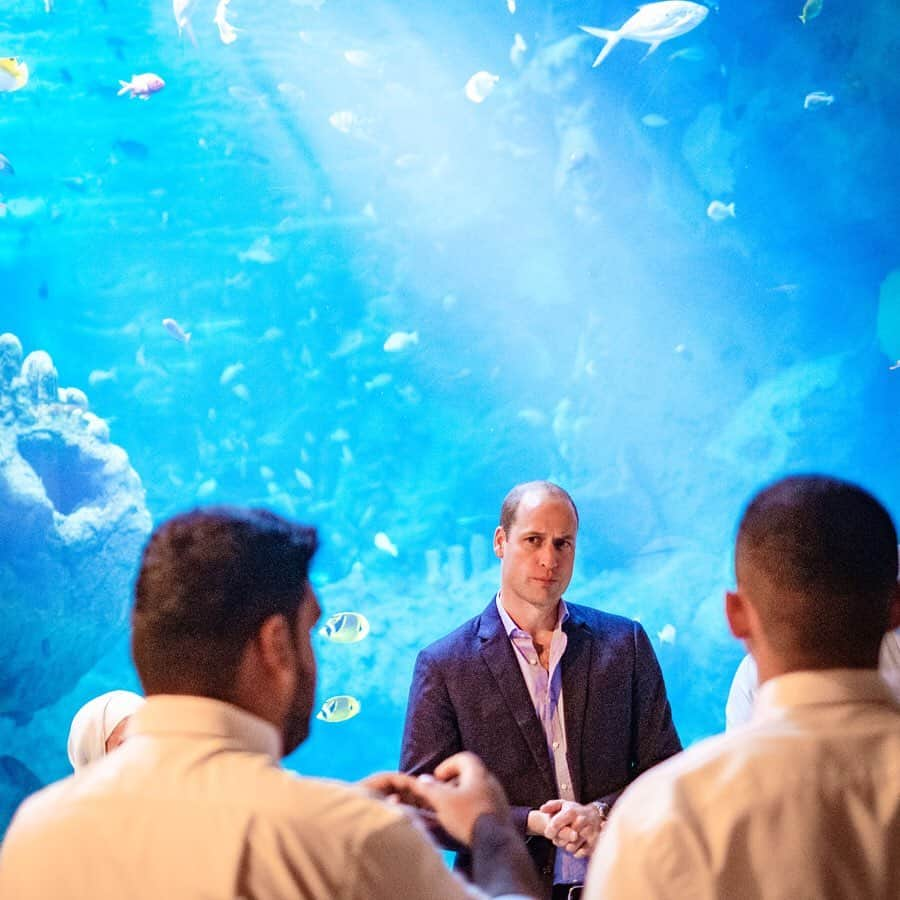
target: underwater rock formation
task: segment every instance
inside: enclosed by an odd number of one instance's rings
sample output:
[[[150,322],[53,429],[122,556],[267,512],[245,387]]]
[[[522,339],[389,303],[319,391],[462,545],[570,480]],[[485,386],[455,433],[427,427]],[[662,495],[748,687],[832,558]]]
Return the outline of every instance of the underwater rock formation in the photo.
[[[23,721],[67,692],[101,655],[111,639],[123,631],[131,585],[141,547],[152,527],[141,483],[122,448],[110,443],[107,423],[89,411],[86,395],[77,388],[59,388],[56,369],[48,353],[36,350],[23,359],[22,346],[14,334],[0,334],[0,592],[4,613],[5,637],[0,653],[0,713]]]
[[[823,442],[831,448],[831,467],[836,468],[847,464],[856,447],[856,434],[865,435],[863,400],[872,371],[860,365],[858,356],[848,353],[837,353],[791,366],[758,386],[735,410],[731,418],[706,448],[709,459],[724,464],[723,481],[729,485],[733,496],[747,496],[761,484],[783,472],[813,469],[820,464],[815,441]]]

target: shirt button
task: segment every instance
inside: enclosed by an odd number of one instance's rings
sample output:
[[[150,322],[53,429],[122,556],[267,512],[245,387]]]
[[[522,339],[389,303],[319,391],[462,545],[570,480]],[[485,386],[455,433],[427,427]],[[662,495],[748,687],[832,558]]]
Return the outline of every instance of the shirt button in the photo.
[[[530,664],[533,666],[537,665],[537,660],[533,659],[531,661],[530,659]]]
[[[564,791],[568,789],[568,785],[564,783],[560,785],[560,788],[563,792]]]
[[[558,749],[560,745],[559,742],[560,741],[554,741],[552,745],[553,749]]]

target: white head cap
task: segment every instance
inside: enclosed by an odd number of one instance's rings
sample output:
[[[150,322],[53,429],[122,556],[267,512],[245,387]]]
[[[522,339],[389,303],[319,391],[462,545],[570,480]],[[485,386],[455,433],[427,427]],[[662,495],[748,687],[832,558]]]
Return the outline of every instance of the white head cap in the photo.
[[[103,694],[93,699],[80,708],[73,719],[70,729],[67,748],[69,760],[76,771],[93,761],[105,755],[107,739],[119,723],[132,714],[145,702],[143,697],[133,692],[122,690],[115,690]]]

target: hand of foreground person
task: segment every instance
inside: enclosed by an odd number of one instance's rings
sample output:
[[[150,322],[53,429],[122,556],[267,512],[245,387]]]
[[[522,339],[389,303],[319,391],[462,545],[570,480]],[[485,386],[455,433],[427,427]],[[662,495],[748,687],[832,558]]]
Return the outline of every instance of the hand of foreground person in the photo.
[[[502,786],[488,771],[479,758],[470,752],[463,752],[451,756],[436,767],[433,776],[423,775],[417,779],[416,792],[434,811],[442,827],[454,838],[467,846],[471,846],[475,822],[484,814],[491,815],[502,821],[509,821],[509,806]]]
[[[360,786],[374,793],[388,802],[420,807],[426,806],[420,795],[416,792],[417,780],[415,776],[397,772],[381,772],[373,774],[357,782]]]
[[[540,808],[540,813],[547,815],[549,819],[544,830],[544,836],[556,845],[579,858],[585,858],[592,853],[606,819],[594,804],[584,805],[568,800],[556,799],[545,802]]]

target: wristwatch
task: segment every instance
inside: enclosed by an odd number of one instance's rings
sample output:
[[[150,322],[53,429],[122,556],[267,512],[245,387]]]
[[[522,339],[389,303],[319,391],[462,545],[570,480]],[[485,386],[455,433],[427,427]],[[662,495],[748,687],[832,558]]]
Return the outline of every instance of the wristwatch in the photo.
[[[603,801],[594,801],[590,804],[597,809],[601,819],[601,828],[604,826],[608,818],[610,809],[610,805]]]

